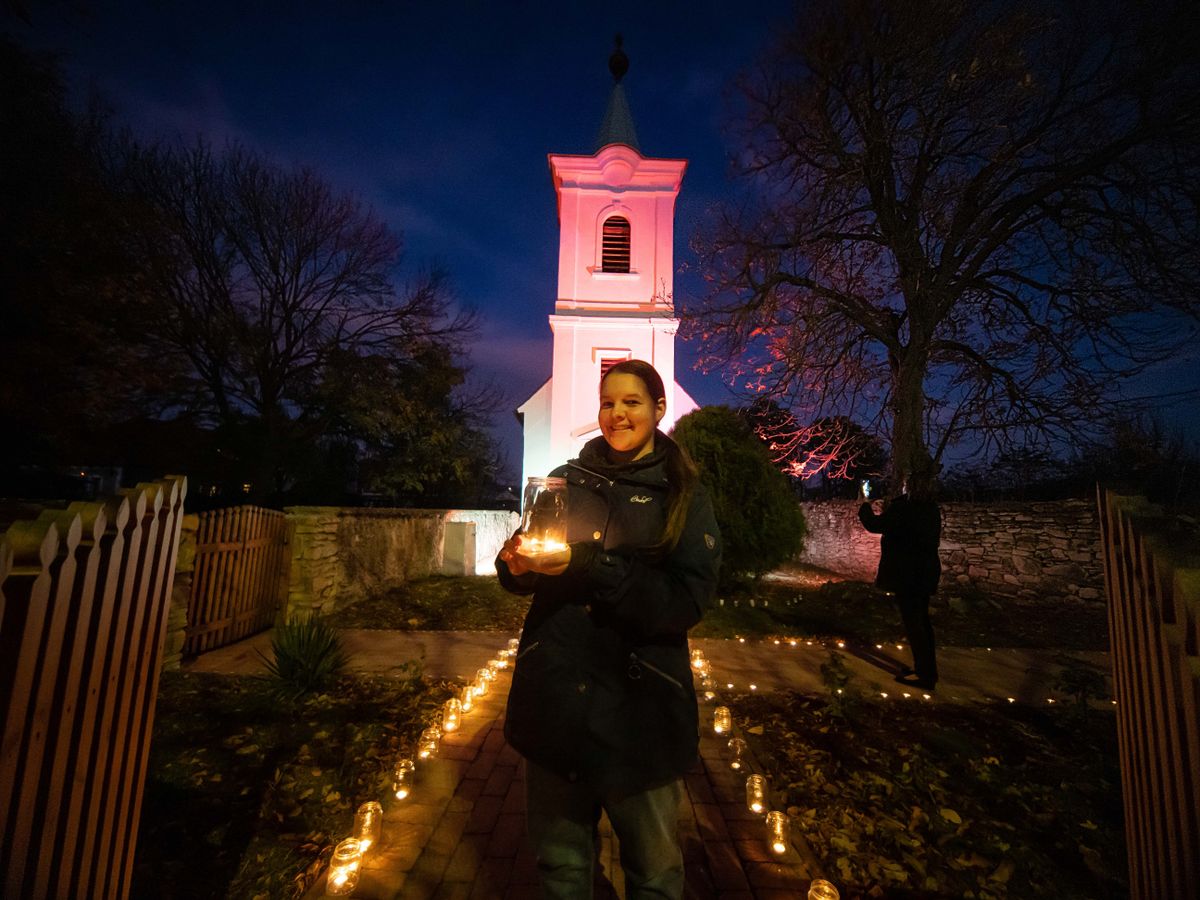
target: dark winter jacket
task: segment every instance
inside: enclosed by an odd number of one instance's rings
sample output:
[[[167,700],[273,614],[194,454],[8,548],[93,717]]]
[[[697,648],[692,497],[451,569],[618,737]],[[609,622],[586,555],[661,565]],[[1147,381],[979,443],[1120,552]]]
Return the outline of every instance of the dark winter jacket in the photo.
[[[654,454],[618,467],[607,463],[603,437],[588,442],[579,458],[553,472],[568,482],[568,536],[573,556],[566,572],[558,576],[512,575],[503,561],[496,560],[501,583],[512,592],[534,594],[520,640],[505,722],[505,737],[522,755],[572,781],[582,781],[602,790],[636,791],[678,778],[695,764],[698,747],[698,714],[689,661],[687,632],[713,603],[721,554],[719,534],[707,494],[698,483],[677,548],[656,561],[642,550],[660,539],[665,522],[667,493],[664,441],[660,436]]]
[[[869,503],[863,503],[859,510],[859,519],[868,531],[882,535],[879,567],[875,583],[884,590],[898,593],[930,595],[936,591],[942,573],[938,553],[941,530],[941,513],[937,504],[930,500],[916,500],[902,495],[888,502],[881,514],[875,514]]]

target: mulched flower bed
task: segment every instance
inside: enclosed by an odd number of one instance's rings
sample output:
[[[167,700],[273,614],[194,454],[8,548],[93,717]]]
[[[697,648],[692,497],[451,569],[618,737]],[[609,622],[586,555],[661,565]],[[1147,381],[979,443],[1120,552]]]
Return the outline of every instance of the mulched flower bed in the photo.
[[[771,695],[739,695],[729,699],[737,723],[769,778],[778,808],[784,808],[822,862],[826,876],[838,884],[843,898],[1073,898],[1093,900],[1128,896],[1114,715],[1107,711],[1082,714],[1082,707],[1045,710],[1006,705],[965,707],[914,698],[882,701],[844,695],[833,702],[789,692]]]

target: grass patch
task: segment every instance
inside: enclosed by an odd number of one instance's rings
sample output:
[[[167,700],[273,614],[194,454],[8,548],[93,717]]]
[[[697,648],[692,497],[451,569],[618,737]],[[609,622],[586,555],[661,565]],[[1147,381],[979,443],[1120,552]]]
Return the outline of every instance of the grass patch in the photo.
[[[341,628],[375,629],[409,631],[416,630],[466,630],[515,631],[520,629],[530,602],[530,597],[513,595],[503,589],[495,576],[454,577],[433,576],[408,583],[363,599],[339,609],[326,619],[329,624]]]
[[[785,809],[845,897],[932,898],[999,898],[1054,897],[1066,900],[1098,900],[1128,896],[1114,715],[1105,712],[1080,720],[1055,712],[1019,707],[963,707],[936,703],[859,701],[840,716],[823,700],[789,692],[769,695],[739,695],[730,699],[736,720],[769,777],[775,807]]]
[[[266,678],[172,672],[162,676],[136,855],[131,896],[167,900],[178,898],[298,898],[318,874],[334,843],[351,829],[354,811],[362,801],[382,798],[390,785],[390,765],[407,749],[451,692],[452,684],[424,680],[414,665],[407,678],[341,677],[331,690],[293,703],[279,702]]]
[[[690,632],[693,636],[710,638],[759,637],[774,635],[845,638],[871,644],[904,638],[896,603],[872,585],[856,581],[838,580],[838,576],[815,569],[790,570],[787,579],[767,578],[722,594],[723,604],[714,609]],[[957,600],[953,608],[944,596],[937,595],[930,608],[938,644],[946,646],[986,646],[1074,651],[1108,650],[1107,614],[1103,603],[1021,603],[975,595]]]
[[[719,638],[779,636],[840,637],[871,644],[904,639],[896,604],[871,584],[840,579],[833,573],[813,568],[791,567],[784,578],[769,577],[722,594],[723,605],[712,609],[690,633],[695,637]],[[436,576],[418,580],[358,601],[333,613],[326,621],[339,628],[403,630],[489,630],[510,632],[520,630],[530,598],[507,593],[494,576],[458,577]],[[1022,603],[1014,613],[1014,602],[973,594],[958,597],[953,608],[942,594],[934,597],[931,610],[938,643],[945,646],[985,646],[1073,651],[1108,650],[1107,617],[1103,603]]]

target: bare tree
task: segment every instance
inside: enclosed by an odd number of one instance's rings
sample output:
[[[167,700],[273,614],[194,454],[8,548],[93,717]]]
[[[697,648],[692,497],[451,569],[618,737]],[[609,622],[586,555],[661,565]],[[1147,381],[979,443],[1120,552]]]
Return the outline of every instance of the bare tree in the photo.
[[[698,242],[712,290],[690,317],[690,330],[704,340],[711,365],[737,359],[749,386],[797,406],[799,422],[846,414],[890,433],[894,475],[936,473],[946,447],[966,439],[984,451],[1056,442],[1099,420],[1117,399],[1114,384],[1165,357],[1192,335],[1199,304],[1200,98],[1194,4],[972,2],[965,0],[829,0],[804,6],[790,34],[744,83],[746,147],[737,161],[753,199],[726,208]]]
[[[282,461],[290,450],[327,434],[340,413],[330,406],[330,377],[344,386],[347,359],[372,357],[381,363],[413,362],[427,355],[431,344],[455,350],[474,324],[471,314],[454,311],[442,274],[429,271],[398,290],[393,282],[401,245],[385,224],[353,197],[336,193],[310,169],[283,170],[238,147],[219,155],[202,143],[186,150],[163,147],[146,148],[127,143],[115,157],[123,187],[143,201],[149,211],[148,222],[133,230],[162,306],[147,326],[159,336],[168,351],[181,354],[189,363],[190,381],[175,402],[221,429],[250,425],[257,459],[256,494],[282,490],[289,475]],[[359,368],[359,378],[371,379],[371,370]]]

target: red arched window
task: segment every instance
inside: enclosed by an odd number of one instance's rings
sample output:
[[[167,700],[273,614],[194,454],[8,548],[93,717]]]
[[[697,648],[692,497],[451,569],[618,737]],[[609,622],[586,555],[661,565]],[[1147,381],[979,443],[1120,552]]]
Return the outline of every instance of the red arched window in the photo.
[[[603,223],[602,238],[602,272],[630,273],[630,222],[622,216],[612,216]]]

